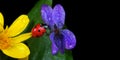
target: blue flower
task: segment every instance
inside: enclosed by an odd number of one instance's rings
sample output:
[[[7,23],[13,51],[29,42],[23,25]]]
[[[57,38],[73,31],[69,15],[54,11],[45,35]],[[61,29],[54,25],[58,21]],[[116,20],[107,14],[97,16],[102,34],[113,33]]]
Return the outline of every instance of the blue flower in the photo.
[[[60,4],[58,4],[52,9],[51,7],[47,5],[42,5],[41,11],[41,15],[44,22],[45,23],[49,26],[52,32],[49,37],[50,37],[50,39],[52,43],[51,48],[52,46],[52,54],[56,54],[59,50],[61,53],[64,53],[65,49],[70,49],[74,48],[76,44],[76,40],[75,36],[70,30],[66,29],[62,29],[63,25],[64,27],[65,17],[65,12],[63,8]]]

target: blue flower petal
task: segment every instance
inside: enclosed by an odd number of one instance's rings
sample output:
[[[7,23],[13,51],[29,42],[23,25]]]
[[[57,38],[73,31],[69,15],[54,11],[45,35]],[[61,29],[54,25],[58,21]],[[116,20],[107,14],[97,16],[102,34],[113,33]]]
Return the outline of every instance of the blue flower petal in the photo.
[[[55,23],[54,22],[52,19],[52,8],[50,6],[46,5],[42,5],[41,12],[42,19],[44,22],[45,23],[49,26],[51,27],[49,28],[53,28]]]
[[[53,55],[57,53],[58,51],[58,49],[55,43],[54,42],[54,32],[50,34],[50,39],[52,43],[51,48],[52,46],[52,50],[51,50]]]
[[[76,40],[75,36],[70,30],[66,29],[65,29],[61,31],[64,36],[65,46],[66,49],[70,49],[74,48],[76,44]]]
[[[64,39],[63,41],[64,37],[62,34],[57,34],[57,36],[54,32],[50,34],[50,39],[52,42],[52,46],[53,44],[52,48],[52,52],[57,50],[58,48],[59,50],[62,54],[63,54],[65,50],[65,48]],[[52,54],[53,54],[54,53],[52,53]]]
[[[65,19],[65,12],[63,8],[60,4],[58,4],[54,7],[52,15],[52,19],[53,19],[57,27],[57,28],[61,29],[63,27]]]
[[[51,50],[53,55],[57,54],[58,50],[57,45],[56,47],[55,43],[52,43],[52,47],[51,45],[52,49],[53,50]]]
[[[60,33],[58,34],[56,34],[54,38],[54,41],[56,45],[59,49],[59,51],[63,54],[65,50],[65,49],[64,36]]]

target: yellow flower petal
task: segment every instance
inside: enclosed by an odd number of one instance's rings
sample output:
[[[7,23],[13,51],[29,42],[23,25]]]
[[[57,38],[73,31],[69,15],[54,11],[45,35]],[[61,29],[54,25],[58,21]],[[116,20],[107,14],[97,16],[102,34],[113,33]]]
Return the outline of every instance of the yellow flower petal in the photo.
[[[28,56],[29,56],[30,52],[29,48],[24,44],[23,43],[19,43],[19,44],[14,45],[10,47],[7,49],[2,50],[3,53],[13,58],[24,58]]]
[[[1,24],[3,28],[4,25],[4,19],[2,13],[0,11],[0,26]]]
[[[4,29],[2,28],[4,27],[0,25],[0,34]]]
[[[9,38],[10,37],[12,37],[17,35],[21,33],[27,26],[29,22],[29,19],[27,15],[22,15],[18,17],[12,24],[8,29]]]
[[[28,39],[32,36],[31,33],[32,32],[28,33],[22,34],[16,37],[12,38],[11,38],[14,44],[15,43],[19,43],[24,41]]]
[[[29,60],[29,57],[24,57],[26,58],[17,59],[20,60]]]

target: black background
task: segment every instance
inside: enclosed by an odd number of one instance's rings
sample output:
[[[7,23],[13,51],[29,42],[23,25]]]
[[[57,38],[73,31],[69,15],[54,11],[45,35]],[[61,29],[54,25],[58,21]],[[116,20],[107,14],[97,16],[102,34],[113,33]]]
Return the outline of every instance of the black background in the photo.
[[[57,5],[55,4],[60,4],[64,7],[66,14],[66,18],[65,22],[66,24],[68,29],[70,30],[76,35],[77,41],[76,47],[73,50],[72,48],[73,56],[74,60],[79,60],[88,58],[93,54],[90,54],[90,50],[91,51],[88,47],[91,46],[87,44],[90,44],[87,42],[90,42],[86,39],[90,38],[86,36],[89,29],[90,32],[89,28],[86,28],[90,25],[86,23],[89,23],[89,20],[86,20],[91,17],[86,17],[86,15],[89,15],[88,10],[90,8],[86,8],[89,7],[85,5],[87,4],[88,5],[86,2],[86,1],[68,0],[53,0],[53,6]],[[6,25],[10,25],[13,21],[17,17],[22,14],[27,14],[32,8],[38,0],[0,0],[0,13],[1,11],[4,16],[5,24]]]

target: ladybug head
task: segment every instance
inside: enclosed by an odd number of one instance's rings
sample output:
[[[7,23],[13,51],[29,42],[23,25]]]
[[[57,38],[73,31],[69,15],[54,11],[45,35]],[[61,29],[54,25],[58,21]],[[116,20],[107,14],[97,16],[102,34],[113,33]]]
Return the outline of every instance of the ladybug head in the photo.
[[[40,36],[44,35],[45,31],[46,33],[46,28],[43,26],[39,24],[35,25],[32,29],[32,37],[42,37]]]

